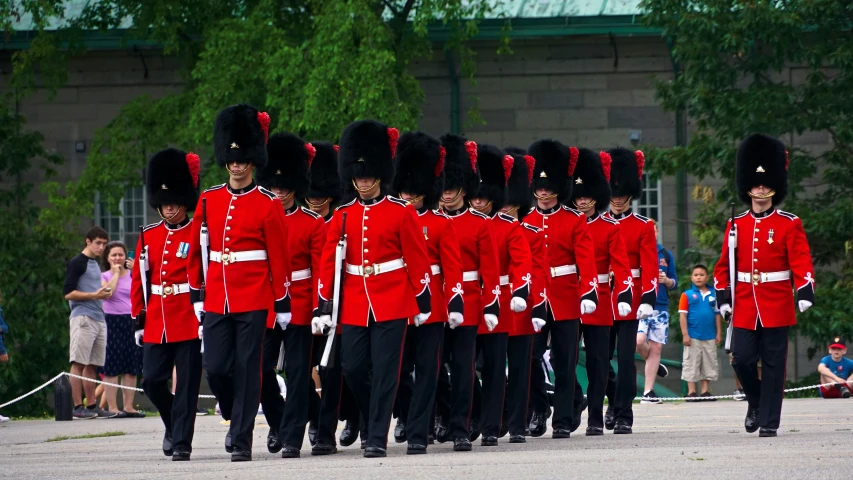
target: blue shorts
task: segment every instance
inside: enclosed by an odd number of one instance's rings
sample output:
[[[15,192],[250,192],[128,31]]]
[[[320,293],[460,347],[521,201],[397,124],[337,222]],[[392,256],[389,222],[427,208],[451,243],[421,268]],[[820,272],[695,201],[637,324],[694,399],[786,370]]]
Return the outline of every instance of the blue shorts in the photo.
[[[669,323],[669,315],[668,311],[658,311],[653,315],[643,320],[639,320],[638,329],[638,333],[642,333],[646,335],[647,341],[653,341],[664,345],[667,343]]]

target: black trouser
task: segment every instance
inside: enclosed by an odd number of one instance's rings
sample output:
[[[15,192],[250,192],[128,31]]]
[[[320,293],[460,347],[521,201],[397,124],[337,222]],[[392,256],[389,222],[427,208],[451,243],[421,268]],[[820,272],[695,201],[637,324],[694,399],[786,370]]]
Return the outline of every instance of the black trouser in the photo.
[[[347,388],[344,383],[340,360],[341,342],[341,335],[336,335],[334,340],[332,356],[336,360],[327,367],[320,367],[319,372],[322,388],[316,416],[310,417],[316,419],[318,431],[316,438],[317,444],[330,445],[336,445],[335,433],[337,429],[339,412],[341,408],[342,389]],[[314,336],[314,362],[319,365],[328,336]],[[350,400],[351,405],[355,400]]]
[[[449,355],[451,390],[450,402],[451,408],[449,423],[450,437],[454,439],[459,438],[467,438],[469,434],[470,419],[472,407],[473,390],[475,381],[475,357],[478,326],[460,326],[453,329],[446,329],[445,346]]]
[[[534,412],[545,413],[550,411],[550,403],[547,392],[547,370],[544,361],[544,354],[548,350],[549,336],[551,332],[551,328],[554,323],[549,309],[546,318],[546,323],[540,331],[534,334],[533,340],[530,382],[529,407],[531,411],[530,414]]]
[[[159,344],[144,343],[143,380],[142,386],[145,393],[157,409],[167,432],[172,432],[172,443],[174,451],[191,452],[194,427],[202,370],[201,341],[196,339],[179,342]],[[172,377],[173,366],[176,370],[178,382],[173,397],[167,383]]]
[[[613,411],[616,422],[622,421],[629,426],[633,426],[633,411],[632,407],[633,401],[637,394],[637,372],[635,360],[638,320],[617,320],[611,328],[615,332],[616,340],[615,344],[616,350],[618,371],[616,375],[616,387],[613,399]],[[613,352],[611,348],[608,358],[613,359]]]
[[[311,352],[313,344],[313,336],[310,325],[289,325],[284,332],[285,353],[285,363],[284,368],[287,391],[287,401],[284,408],[279,429],[279,437],[282,444],[301,450],[309,417],[309,391],[308,383],[311,379]]]
[[[524,435],[527,427],[527,411],[530,386],[531,357],[533,342],[533,335],[509,336],[507,348],[508,372],[506,396],[506,402],[508,406],[507,423],[510,435]]]
[[[616,329],[611,327],[609,337],[609,359],[612,362],[608,362],[608,377],[606,387],[606,397],[608,400],[609,408],[612,409],[615,401],[616,389],[616,372],[612,364],[613,357],[616,350]]]
[[[780,424],[787,357],[789,327],[766,328],[758,321],[756,331],[734,327],[732,344],[733,364],[744,390],[749,407],[759,409],[759,426],[763,428],[778,429]],[[759,379],[757,363],[760,359],[762,363],[761,379]]]
[[[261,379],[263,340],[266,328],[267,310],[258,310],[249,312],[221,314],[206,312],[204,322],[204,349],[203,364],[206,371],[209,385],[219,403],[223,418],[231,421],[230,428],[232,444],[236,450],[251,451],[254,422],[258,409],[261,390]]]
[[[284,332],[276,322],[274,328],[265,330],[263,346],[263,369],[261,391],[261,403],[266,420],[271,429],[277,432],[280,424],[285,406],[277,378],[276,369],[284,337]]]
[[[586,367],[589,384],[587,389],[588,413],[588,426],[602,428],[604,427],[603,414],[603,404],[607,379],[608,350],[609,344],[608,340],[610,327],[580,324],[580,328],[584,342],[584,350],[586,354]],[[576,380],[574,402],[578,407],[584,398],[580,385]]]
[[[477,347],[483,356],[483,366],[481,370],[482,388],[482,411],[480,421],[481,429],[483,436],[499,436],[503,411],[503,403],[506,384],[507,350],[509,337],[507,333],[492,333],[477,336]]]
[[[446,426],[450,419],[451,415],[451,384],[449,374],[449,357],[446,345],[442,345],[442,357],[440,367],[438,373],[438,378],[436,392],[435,410],[436,414],[444,419],[444,425]],[[445,331],[445,342],[447,337]]]
[[[360,412],[364,412],[369,446],[387,448],[387,438],[400,372],[402,351],[406,335],[407,319],[403,318],[388,321],[376,322],[371,314],[368,327],[343,325],[341,360],[344,375],[355,396]]]
[[[573,320],[553,321],[551,328],[551,348],[550,359],[555,378],[554,383],[554,413],[552,419],[552,429],[570,429],[574,413],[575,395],[576,374],[578,351],[580,320]]]
[[[408,365],[409,372],[414,371],[414,382],[409,384],[409,399],[398,397],[400,418],[405,419],[408,444],[427,445],[430,426],[433,416],[441,355],[441,348],[444,336],[444,323],[434,323],[415,327],[411,326],[408,328],[403,360],[404,365]],[[401,387],[407,377],[411,381],[411,374],[401,373]]]

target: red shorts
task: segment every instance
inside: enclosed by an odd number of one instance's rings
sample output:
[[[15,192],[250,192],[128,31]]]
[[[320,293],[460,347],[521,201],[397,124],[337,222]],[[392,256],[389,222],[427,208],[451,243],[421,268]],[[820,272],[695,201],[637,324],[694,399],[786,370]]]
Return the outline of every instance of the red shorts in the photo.
[[[837,386],[830,386],[828,387],[820,386],[820,393],[823,398],[842,398],[840,388]]]

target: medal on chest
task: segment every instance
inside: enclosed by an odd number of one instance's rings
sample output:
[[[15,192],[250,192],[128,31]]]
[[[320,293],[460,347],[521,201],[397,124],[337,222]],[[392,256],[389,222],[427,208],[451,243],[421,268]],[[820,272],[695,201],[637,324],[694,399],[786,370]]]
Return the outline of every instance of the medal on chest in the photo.
[[[180,258],[187,258],[189,250],[189,243],[187,242],[180,242],[177,253],[177,257]]]
[[[767,243],[769,244],[773,244],[774,242],[773,237],[774,233],[774,229],[770,229],[768,234]]]
[[[425,240],[429,240],[427,233],[427,227],[423,227],[423,232]]]

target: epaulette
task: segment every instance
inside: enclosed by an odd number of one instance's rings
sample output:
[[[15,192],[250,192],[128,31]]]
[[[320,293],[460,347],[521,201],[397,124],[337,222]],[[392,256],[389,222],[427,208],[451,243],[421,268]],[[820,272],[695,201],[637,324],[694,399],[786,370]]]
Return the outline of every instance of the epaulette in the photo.
[[[518,220],[513,217],[505,214],[501,212],[497,212],[497,217],[501,219],[510,223],[516,222]]]
[[[536,209],[536,207],[531,207],[527,213],[528,214],[529,214],[533,213]]]
[[[741,218],[745,216],[750,212],[747,210],[735,216],[734,218],[737,219]]]
[[[606,215],[599,215],[600,218],[606,222],[616,225],[619,225],[619,222],[611,217]]]
[[[474,215],[482,218],[488,220],[492,218],[489,216],[472,208],[468,210]]]
[[[321,218],[319,214],[305,207],[300,207],[301,210],[305,213],[311,216],[316,219],[317,219]]]
[[[408,202],[397,197],[392,196],[387,194],[386,198],[393,203],[403,206],[409,206]]]
[[[534,233],[538,233],[543,230],[539,228],[529,224],[522,222],[521,221],[521,226],[533,232]]]
[[[267,196],[271,199],[276,199],[277,197],[274,193],[270,191],[263,187],[258,186],[258,190],[259,192]]]
[[[649,218],[635,213],[633,215],[640,220],[645,223],[647,223],[651,220]]]
[[[163,223],[162,219],[161,221],[147,225],[144,228],[143,226],[143,231],[147,231],[153,228],[158,226]]]
[[[581,216],[584,214],[578,210],[571,208],[565,205],[563,205],[562,208],[564,210],[574,214],[577,216]]]
[[[356,202],[356,198],[353,198],[352,200],[344,204],[342,204],[335,208],[335,212],[336,211],[340,210],[346,207],[348,207],[352,205]]]
[[[223,184],[216,185],[209,188],[204,191],[205,192],[209,192],[213,191],[218,190],[226,186],[227,185],[223,183]]]
[[[451,217],[439,209],[432,209],[431,212],[437,216],[450,220],[452,218]]]
[[[776,212],[780,215],[790,220],[794,220],[798,219],[798,216],[792,213],[780,210],[777,209]]]

